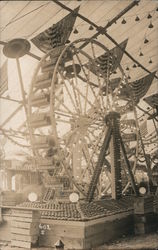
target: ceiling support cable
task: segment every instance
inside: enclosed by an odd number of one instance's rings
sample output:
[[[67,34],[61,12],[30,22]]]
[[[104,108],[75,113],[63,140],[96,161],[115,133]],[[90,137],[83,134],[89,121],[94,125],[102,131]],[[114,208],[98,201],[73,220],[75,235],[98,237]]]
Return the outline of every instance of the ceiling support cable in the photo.
[[[98,31],[95,38],[99,35],[101,34],[106,36],[110,41],[118,47],[119,47],[121,51],[122,51],[134,62],[139,66],[145,71],[148,73],[152,73],[146,68],[139,62],[129,53],[124,49],[108,34],[107,33],[106,29],[107,29],[106,25],[105,27],[99,26],[87,18],[82,15],[78,13],[74,13],[74,11],[68,7],[63,4],[64,3],[57,1],[59,0],[52,0],[52,1],[68,11],[72,13],[91,25],[95,27]],[[128,11],[136,5],[138,5],[139,1],[134,1],[127,7],[126,7],[124,11],[122,11],[123,14],[118,15],[118,19]],[[111,23],[108,27],[112,25],[113,23],[117,21],[116,19],[115,21],[108,22]],[[157,75],[153,76],[157,79],[158,79]],[[91,40],[94,36],[93,37],[88,40],[91,41]],[[86,43],[85,46],[87,45]]]

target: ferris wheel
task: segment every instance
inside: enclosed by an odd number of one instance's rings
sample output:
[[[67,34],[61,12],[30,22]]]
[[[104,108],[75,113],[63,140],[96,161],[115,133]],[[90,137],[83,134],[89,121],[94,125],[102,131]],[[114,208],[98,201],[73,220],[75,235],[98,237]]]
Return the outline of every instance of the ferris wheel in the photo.
[[[127,40],[119,44],[107,34],[105,35],[117,46],[110,50],[104,45],[97,40],[98,34],[104,34],[104,29],[97,27],[98,32],[89,39],[80,39],[73,42],[66,46],[68,39],[73,28],[79,8],[78,6],[74,11],[69,10],[71,13],[54,25],[38,35],[31,40],[33,44],[46,54],[42,59],[30,52],[31,44],[25,39],[14,39],[8,42],[0,42],[4,45],[3,52],[6,57],[16,59],[17,67],[23,102],[20,104],[24,109],[26,116],[26,123],[29,134],[31,148],[33,152],[33,168],[43,173],[48,173],[50,178],[64,177],[69,178],[72,190],[78,191],[84,197],[88,197],[89,201],[94,196],[99,198],[107,194],[113,193],[113,183],[117,184],[115,188],[119,187],[119,192],[124,194],[132,187],[132,192],[136,193],[135,174],[137,161],[146,163],[150,179],[152,179],[151,172],[140,131],[140,126],[136,107],[139,101],[147,92],[154,77],[155,73],[147,70],[150,74],[134,82],[129,82],[129,76],[126,75],[121,65],[121,61],[124,52],[129,56],[126,50]],[[26,97],[23,84],[19,58],[25,55],[28,55],[40,61],[34,73],[29,94],[28,99]],[[145,143],[149,143],[150,138],[146,138]],[[143,67],[138,61],[137,66]],[[157,104],[150,104],[155,108]]]
[[[122,54],[119,48],[109,50],[103,45],[95,40],[91,40],[85,49],[83,43],[87,43],[88,39],[80,39],[66,46],[61,46],[52,50],[43,57],[37,67],[34,74],[30,90],[29,101],[29,112],[32,144],[36,162],[36,166],[39,171],[47,171],[53,176],[67,175],[72,183],[75,190],[78,190],[84,197],[87,194],[92,177],[94,174],[100,153],[103,146],[104,138],[108,136],[108,129],[105,121],[107,115],[111,112],[120,112],[121,133],[126,141],[124,150],[128,149],[127,158],[134,157],[134,171],[138,150],[137,146],[132,155],[131,154],[130,146],[131,136],[125,138],[125,130],[129,131],[134,130],[134,141],[138,141],[137,125],[132,119],[121,122],[121,116],[123,118],[128,109],[130,113],[130,117],[134,116],[133,103],[130,98],[124,101],[119,100],[120,89],[123,85],[128,85],[128,80],[120,64]],[[109,147],[105,152],[101,170],[96,185],[96,194],[98,198],[109,192],[111,186],[111,170],[110,166],[111,158],[111,153],[114,149]],[[127,41],[124,41],[121,45],[126,47]],[[129,185],[128,178],[124,188]],[[117,79],[115,76],[117,68]]]

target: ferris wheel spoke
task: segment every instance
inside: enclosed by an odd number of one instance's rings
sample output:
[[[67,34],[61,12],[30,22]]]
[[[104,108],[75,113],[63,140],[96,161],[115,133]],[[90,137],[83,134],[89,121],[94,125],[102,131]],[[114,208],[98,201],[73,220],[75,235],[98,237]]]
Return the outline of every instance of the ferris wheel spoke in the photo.
[[[74,97],[76,104],[75,106],[77,106],[77,111],[80,115],[81,112],[78,98],[78,94],[76,92],[76,88],[75,88],[73,79],[70,80],[70,79],[66,77],[66,78],[70,85],[72,89]]]
[[[98,97],[96,94],[94,90],[95,87],[95,89],[99,87],[97,86],[93,83],[90,81],[89,80],[87,77],[87,75],[84,76],[87,78],[85,78],[80,75],[78,75],[79,80],[80,79],[89,85],[89,87],[95,99],[94,103],[96,103],[98,108],[102,107],[101,106],[100,100],[99,97],[99,90],[97,90],[98,94]],[[81,67],[82,68],[83,68],[82,64]]]
[[[59,102],[57,103],[65,108],[65,110],[67,110],[69,114],[73,115],[73,112],[64,104],[62,100],[60,100],[60,98],[56,96],[55,95],[55,99]],[[58,111],[58,107],[54,107],[57,109]]]
[[[90,155],[89,150],[86,139],[82,136],[82,140],[81,138],[83,144],[83,148],[82,148],[84,153],[84,157],[85,157],[87,164],[90,159]],[[90,171],[94,170],[93,161],[91,161],[91,165],[92,163]]]
[[[64,140],[65,144],[65,146],[70,147],[68,148],[72,147],[75,142],[74,139],[76,138],[75,135],[77,133],[78,129],[76,127],[72,132],[70,129],[70,131],[63,135],[62,139]]]
[[[96,141],[98,137],[99,136],[94,134],[94,133],[96,130],[96,128],[91,128],[93,127],[90,128],[89,126],[88,131],[92,136],[93,136]]]
[[[90,157],[89,150],[86,150],[88,149],[84,146],[82,149],[83,151],[83,155],[85,159],[87,164],[90,162],[91,162],[90,168],[88,167],[87,166],[83,172],[82,177],[84,176],[87,171],[90,175],[92,175],[94,168],[93,164],[94,164],[91,158]]]
[[[106,105],[104,104],[104,100],[102,88],[104,85],[104,84],[101,85],[101,80],[99,74],[99,73],[97,70],[96,73],[97,77],[100,90],[99,93],[101,98],[102,106],[102,107],[105,113],[105,109]],[[90,43],[91,45],[91,47],[94,60],[96,61],[96,57],[94,47],[92,42]],[[103,77],[104,81],[103,84],[104,82],[105,84],[105,79]]]
[[[76,91],[77,89],[77,91],[84,99],[85,101],[86,97],[86,96],[82,94],[82,93],[75,85],[74,87]],[[87,103],[94,109],[95,108],[94,104],[90,102],[91,101],[87,99]]]
[[[84,113],[86,113],[87,102],[88,98],[88,92],[90,86],[90,89],[92,89],[91,85],[89,81],[90,74],[90,70],[88,67],[88,74],[86,74],[86,72],[83,66],[80,58],[78,54],[76,54],[76,56],[81,66],[81,68],[85,76],[86,80],[86,97],[85,95],[86,99],[85,97]],[[96,98],[97,101],[96,95],[93,96]],[[92,93],[94,94],[94,90]]]
[[[61,76],[63,81],[64,81],[64,86],[67,93],[71,101],[71,102],[75,109],[78,114],[78,110],[76,105],[77,105],[77,103],[75,104],[74,100],[73,99],[69,89],[66,83],[62,74],[59,75]],[[76,98],[75,99],[76,101]]]
[[[104,126],[102,130],[100,133],[97,138],[93,149],[91,153],[91,156],[88,162],[87,167],[91,167],[89,166],[91,161],[94,156],[95,154],[96,156],[95,152],[96,154],[97,149],[102,138],[105,131],[105,130]]]
[[[86,95],[84,107],[84,115],[86,113],[87,107],[88,91],[89,89],[89,84],[87,82],[86,89]],[[89,80],[89,75],[90,71],[88,71],[88,77],[87,77]]]
[[[95,103],[99,104],[98,105],[98,109],[100,105],[100,104],[98,100],[99,100],[99,97],[98,99],[93,89],[89,80],[89,77],[86,77],[91,75],[90,74],[90,70],[88,66],[88,76],[86,73],[85,68],[84,70],[84,65],[82,65],[82,63],[78,54],[76,54],[76,56],[81,66],[81,68],[85,76],[87,85],[88,85],[87,87],[88,89],[88,86],[89,86],[93,94],[95,99]],[[99,96],[100,91],[98,90],[99,93],[98,94]],[[87,100],[86,98],[85,100]],[[86,102],[87,104],[87,101]]]
[[[78,81],[76,69],[74,60],[74,56],[72,59],[73,65],[73,69],[75,74],[75,84],[74,82],[72,78],[72,84],[74,84],[74,87],[76,83],[77,86],[79,86]],[[82,106],[80,96],[78,92],[77,93],[78,98],[78,102],[80,109],[80,113],[82,113]]]
[[[57,118],[56,117],[56,122],[65,123],[70,124],[70,122],[69,121]]]

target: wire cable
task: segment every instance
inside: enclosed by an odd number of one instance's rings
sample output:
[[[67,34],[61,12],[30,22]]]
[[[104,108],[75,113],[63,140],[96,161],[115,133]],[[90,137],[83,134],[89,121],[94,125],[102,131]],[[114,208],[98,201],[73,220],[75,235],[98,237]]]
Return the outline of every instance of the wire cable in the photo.
[[[7,27],[11,24],[12,24],[16,17],[31,3],[31,1],[29,1],[16,15],[12,18],[11,19],[2,29],[1,32],[3,32],[6,28]]]
[[[43,4],[38,7],[34,9],[19,17],[13,20],[10,24],[11,24],[21,19],[30,14],[43,7],[49,4],[51,2],[44,4]],[[3,31],[4,31],[4,30],[3,29]]]

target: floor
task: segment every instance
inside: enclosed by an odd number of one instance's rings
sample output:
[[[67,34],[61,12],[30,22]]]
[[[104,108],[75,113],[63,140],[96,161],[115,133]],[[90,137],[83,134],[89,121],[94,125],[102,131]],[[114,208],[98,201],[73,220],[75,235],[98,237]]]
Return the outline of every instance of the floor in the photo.
[[[150,234],[139,236],[132,236],[120,239],[115,242],[107,244],[104,245],[93,249],[94,250],[113,250],[117,249],[122,250],[138,250],[136,249],[143,250],[158,250],[158,232]]]
[[[91,249],[94,250],[139,250],[158,250],[158,232],[150,234],[139,236],[133,236],[122,238],[112,243],[106,244],[102,246],[95,248]],[[9,243],[5,242],[0,242],[0,250],[11,250],[10,245]],[[50,248],[37,248],[35,249],[31,249],[34,250],[50,250]],[[15,248],[11,248],[14,250],[15,250]]]

